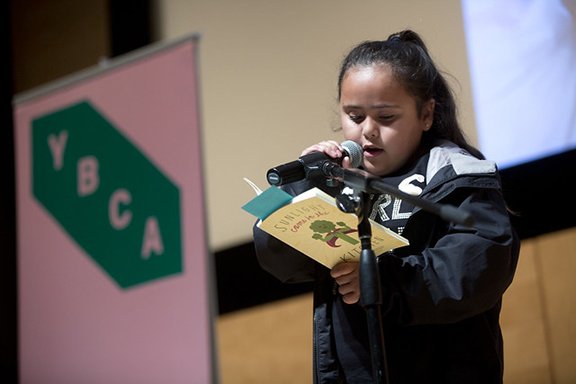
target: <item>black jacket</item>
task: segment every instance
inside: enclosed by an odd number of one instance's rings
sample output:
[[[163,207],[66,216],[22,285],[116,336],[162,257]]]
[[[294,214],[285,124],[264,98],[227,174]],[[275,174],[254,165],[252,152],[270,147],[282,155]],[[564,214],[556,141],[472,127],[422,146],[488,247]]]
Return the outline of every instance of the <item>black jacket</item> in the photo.
[[[399,232],[410,241],[410,245],[377,256],[383,303],[380,307],[383,321],[384,349],[389,384],[418,383],[496,384],[503,381],[503,349],[499,318],[502,295],[512,281],[519,252],[519,241],[511,225],[501,189],[497,168],[493,162],[474,158],[448,142],[432,149],[400,173],[380,180],[433,203],[449,204],[467,211],[476,220],[472,228],[447,222],[436,215],[386,194],[371,196],[369,204],[373,204],[371,218]],[[328,269],[255,227],[253,236],[260,265],[283,282],[314,282],[314,383],[373,383],[366,310],[360,304],[348,305],[341,300]],[[311,181],[302,181],[286,187],[289,192],[297,194],[311,187]],[[337,194],[340,189],[317,185],[331,194]]]

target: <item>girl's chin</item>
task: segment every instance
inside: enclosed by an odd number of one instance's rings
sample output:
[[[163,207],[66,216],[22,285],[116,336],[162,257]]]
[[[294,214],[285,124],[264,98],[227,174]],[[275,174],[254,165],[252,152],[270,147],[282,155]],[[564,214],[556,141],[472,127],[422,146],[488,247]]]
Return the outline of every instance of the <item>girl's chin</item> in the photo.
[[[365,171],[375,176],[379,176],[384,173],[380,166],[378,167],[371,163],[365,161],[363,165]]]

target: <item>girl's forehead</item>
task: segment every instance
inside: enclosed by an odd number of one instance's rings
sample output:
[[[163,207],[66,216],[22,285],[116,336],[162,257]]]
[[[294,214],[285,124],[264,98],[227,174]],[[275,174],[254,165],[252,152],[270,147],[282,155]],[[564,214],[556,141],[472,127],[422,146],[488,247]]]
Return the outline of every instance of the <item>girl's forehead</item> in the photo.
[[[351,68],[343,79],[342,90],[343,94],[356,93],[369,93],[375,95],[380,95],[390,93],[406,93],[406,91],[400,82],[399,83],[389,67],[379,66],[365,66],[361,67]]]
[[[393,74],[390,68],[386,66],[378,65],[370,65],[368,66],[359,66],[351,67],[346,73],[343,79],[343,83],[349,82],[353,82],[376,81],[388,83],[395,82]]]

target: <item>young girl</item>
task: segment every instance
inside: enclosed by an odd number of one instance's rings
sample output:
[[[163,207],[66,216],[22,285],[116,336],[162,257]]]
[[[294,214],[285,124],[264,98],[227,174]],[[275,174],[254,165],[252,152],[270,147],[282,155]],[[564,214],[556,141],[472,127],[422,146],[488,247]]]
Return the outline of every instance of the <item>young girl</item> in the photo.
[[[371,218],[399,233],[410,241],[411,245],[378,255],[377,262],[384,302],[381,306],[387,375],[390,384],[413,383],[443,383],[482,384],[503,383],[503,346],[499,320],[502,297],[513,278],[519,251],[519,241],[511,225],[495,163],[484,159],[480,152],[467,143],[457,121],[455,103],[450,89],[430,57],[422,40],[415,32],[407,30],[391,35],[387,40],[364,42],[353,48],[343,61],[338,81],[338,91],[342,131],[345,139],[354,141],[362,146],[364,152],[363,169],[401,190],[408,184],[412,193],[431,202],[456,206],[470,213],[475,221],[473,228],[457,225],[388,194],[370,195]],[[374,383],[366,312],[360,304],[359,264],[355,262],[340,263],[330,270],[254,227],[254,238],[258,259],[262,267],[284,282],[314,282],[314,383]],[[336,196],[341,187],[329,187],[324,180],[306,180],[283,186],[294,195],[316,186]],[[304,149],[302,155],[316,150],[336,159],[344,153],[338,141],[324,141]],[[342,166],[349,166],[347,157]]]

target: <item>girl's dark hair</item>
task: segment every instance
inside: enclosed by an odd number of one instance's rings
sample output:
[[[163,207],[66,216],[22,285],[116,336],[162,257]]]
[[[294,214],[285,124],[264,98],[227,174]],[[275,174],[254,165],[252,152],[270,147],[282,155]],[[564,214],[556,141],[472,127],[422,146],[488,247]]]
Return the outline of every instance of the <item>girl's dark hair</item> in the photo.
[[[430,143],[438,139],[448,140],[460,146],[478,158],[484,158],[483,154],[477,149],[468,143],[462,131],[457,118],[456,103],[451,89],[431,58],[423,41],[415,31],[405,30],[391,35],[384,41],[365,41],[353,48],[343,60],[338,79],[338,100],[341,96],[341,89],[343,80],[348,70],[354,67],[384,64],[390,67],[395,77],[416,100],[419,114],[423,104],[430,99],[435,99],[434,117],[432,127],[424,133],[423,140]]]

